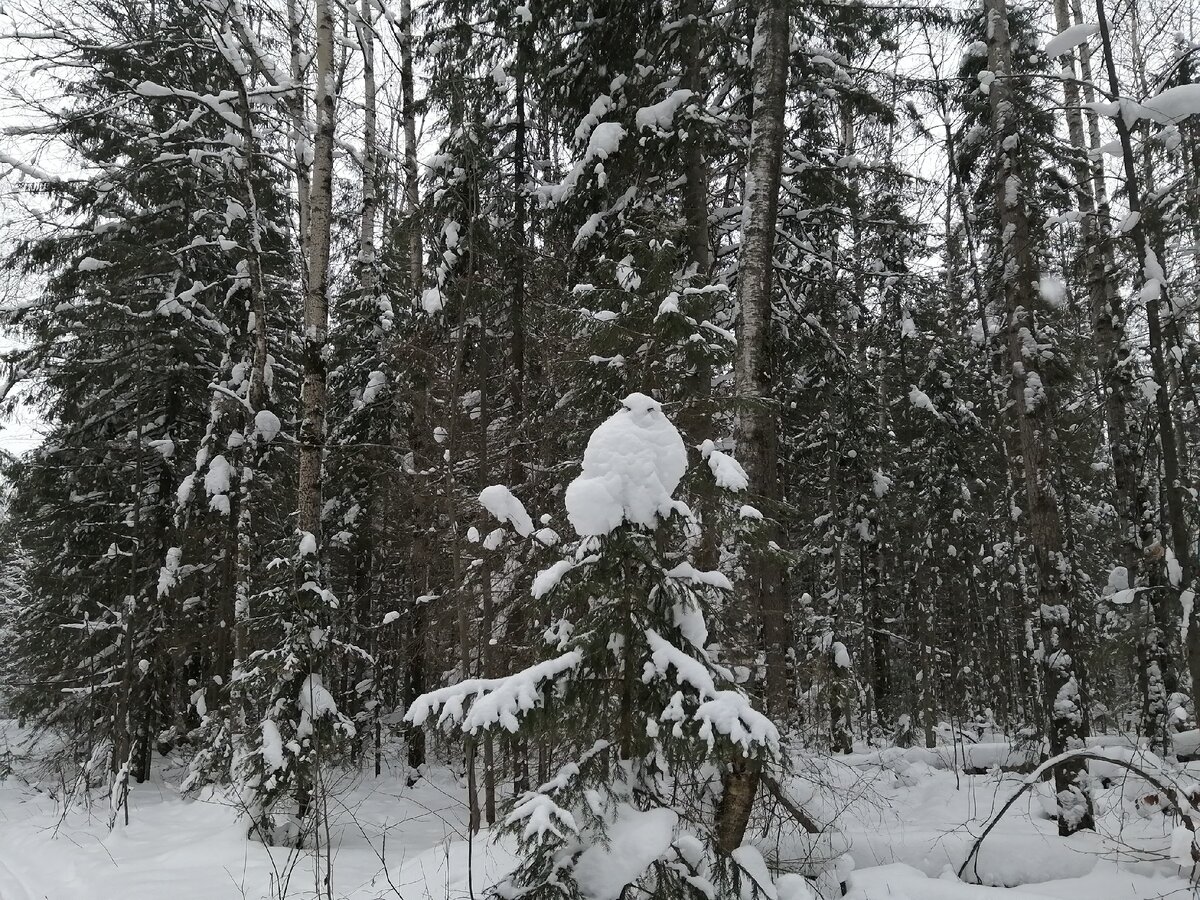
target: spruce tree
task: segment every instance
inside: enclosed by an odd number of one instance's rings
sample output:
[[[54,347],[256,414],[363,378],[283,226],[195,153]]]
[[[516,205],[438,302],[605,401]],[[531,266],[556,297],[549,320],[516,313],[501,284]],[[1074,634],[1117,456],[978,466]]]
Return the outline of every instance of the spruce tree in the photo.
[[[755,710],[728,670],[709,653],[707,617],[715,614],[733,586],[722,573],[697,570],[688,560],[689,509],[672,497],[688,465],[684,443],[656,400],[635,392],[591,435],[580,474],[565,491],[566,514],[578,538],[563,547],[563,557],[534,577],[532,597],[553,604],[555,613],[544,635],[552,656],[509,677],[469,680],[422,695],[405,716],[417,726],[433,718],[470,736],[498,727],[519,734],[538,734],[554,726],[558,747],[571,750],[566,763],[547,781],[512,800],[503,825],[520,839],[523,861],[510,879],[496,889],[500,896],[615,896],[629,886],[661,896],[710,897],[716,883],[753,882],[762,867],[755,850],[742,848],[729,857],[719,852],[704,821],[711,813],[717,770],[723,761],[740,756],[761,765],[779,753],[779,735],[773,723]],[[505,490],[489,504],[515,524],[529,521],[523,507]]]
[[[238,142],[233,113],[201,14],[191,3],[165,3],[149,8],[103,3],[96,6],[87,39],[64,38],[58,82],[67,100],[53,126],[84,174],[77,180],[46,179],[43,187],[54,227],[19,243],[4,261],[11,269],[46,277],[44,296],[7,314],[5,322],[25,337],[21,366],[46,375],[28,396],[52,423],[45,444],[16,465],[14,510],[28,536],[32,596],[18,637],[19,653],[47,688],[26,690],[16,701],[46,722],[68,724],[88,748],[106,746],[120,791],[129,777],[144,779],[159,730],[175,739],[190,729],[189,716],[175,706],[176,687],[204,664],[206,653],[188,630],[198,627],[205,607],[169,593],[181,572],[174,509],[208,418],[208,386],[221,360],[226,333],[224,301],[237,291],[236,258],[240,253],[240,179],[225,150]],[[189,116],[194,97],[223,98]],[[128,46],[153,41],[155,54],[129,53]]]

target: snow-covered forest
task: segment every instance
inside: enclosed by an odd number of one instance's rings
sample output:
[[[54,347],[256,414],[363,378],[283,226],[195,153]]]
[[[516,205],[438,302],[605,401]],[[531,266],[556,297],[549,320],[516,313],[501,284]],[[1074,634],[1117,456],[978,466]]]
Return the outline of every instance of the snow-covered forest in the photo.
[[[0,6],[0,415],[25,436],[0,441],[0,899],[251,898],[626,900],[1127,900],[1194,896],[1200,862],[1200,396],[1200,10],[1187,0],[524,0],[12,0]]]

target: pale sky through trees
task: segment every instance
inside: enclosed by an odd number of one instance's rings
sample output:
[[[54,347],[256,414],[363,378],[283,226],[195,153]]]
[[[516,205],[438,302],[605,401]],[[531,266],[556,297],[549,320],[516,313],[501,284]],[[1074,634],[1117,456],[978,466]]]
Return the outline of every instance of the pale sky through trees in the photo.
[[[20,454],[36,447],[42,441],[41,424],[35,411],[23,406],[11,416],[0,416],[0,450],[15,454]],[[16,346],[15,342],[0,333],[0,355]]]

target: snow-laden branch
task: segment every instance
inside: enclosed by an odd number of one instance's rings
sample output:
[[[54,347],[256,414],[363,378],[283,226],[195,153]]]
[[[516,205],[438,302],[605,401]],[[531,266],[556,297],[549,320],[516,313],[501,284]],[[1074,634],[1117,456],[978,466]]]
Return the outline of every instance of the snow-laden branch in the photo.
[[[135,92],[141,96],[151,98],[185,99],[200,103],[215,112],[236,129],[243,130],[244,124],[241,116],[234,112],[228,104],[238,98],[235,91],[224,91],[220,95],[206,94],[184,89],[167,87],[150,81],[142,81],[135,86]]]
[[[440,712],[438,724],[459,724],[463,733],[474,734],[498,724],[510,732],[516,732],[519,727],[519,716],[540,706],[544,698],[543,683],[554,680],[579,665],[583,657],[579,650],[573,650],[561,656],[542,662],[507,677],[491,679],[471,679],[424,694],[416,698],[405,714],[405,720],[416,726],[422,726],[432,714]],[[463,709],[469,701],[470,709]]]
[[[588,144],[582,158],[572,166],[561,183],[542,187],[538,190],[545,200],[556,203],[563,201],[572,194],[589,165],[596,161],[603,161],[616,152],[626,132],[621,124],[613,122],[603,122],[596,125],[591,133]]]
[[[24,370],[18,367],[16,364],[0,361],[0,401],[3,401],[24,376]]]
[[[583,766],[608,749],[610,745],[608,741],[600,740],[577,760],[566,763],[550,780],[525,794],[505,819],[505,825],[512,825],[523,822],[523,838],[542,841],[548,832],[561,839],[564,835],[555,824],[555,820],[572,832],[579,832],[573,813],[556,803],[552,795],[563,791],[572,785],[580,774]]]
[[[59,183],[62,179],[33,164],[24,161],[0,150],[0,163],[11,167],[24,174],[37,180],[52,183]]]
[[[1094,35],[1099,32],[1099,25],[1092,23],[1080,23],[1067,28],[1048,42],[1044,50],[1045,55],[1052,59],[1068,52]]]
[[[700,724],[699,735],[712,747],[714,743],[714,732],[722,735],[751,755],[761,748],[773,754],[779,750],[779,733],[774,723],[767,717],[755,710],[746,696],[738,690],[718,690],[712,673],[704,663],[681,650],[652,629],[645,631],[652,653],[653,673],[665,677],[671,668],[675,668],[677,684],[692,687],[701,701],[692,718]],[[675,721],[677,732],[685,714],[678,693],[662,715],[663,721]]]
[[[506,486],[497,484],[484,488],[478,498],[481,505],[499,521],[509,523],[520,536],[527,537],[533,535],[534,527],[532,520],[521,501],[513,495]]]

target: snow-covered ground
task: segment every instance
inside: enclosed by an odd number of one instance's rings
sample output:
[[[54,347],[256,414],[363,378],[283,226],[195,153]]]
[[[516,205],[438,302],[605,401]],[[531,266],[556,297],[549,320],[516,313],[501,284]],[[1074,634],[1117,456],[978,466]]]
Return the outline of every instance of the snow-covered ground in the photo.
[[[513,863],[511,844],[491,842],[486,832],[468,842],[463,784],[448,768],[435,769],[410,789],[400,770],[343,774],[332,780],[329,807],[331,854],[295,853],[246,840],[233,804],[216,795],[184,800],[178,793],[179,769],[163,760],[152,782],[134,786],[128,823],[108,832],[106,801],[64,812],[56,800],[61,782],[44,772],[38,781],[32,759],[22,758],[15,727],[0,723],[0,755],[17,749],[13,774],[0,782],[0,900],[209,900],[328,896],[358,900],[393,897],[415,900],[479,897]],[[963,775],[891,752],[819,763],[819,790],[805,777],[793,777],[786,786],[819,819],[835,814],[842,833],[835,841],[836,850],[846,849],[856,865],[846,884],[853,900],[1144,900],[1195,896],[1186,872],[1169,859],[1173,822],[1158,812],[1142,817],[1132,802],[1148,789],[1129,780],[1098,792],[1101,832],[1061,839],[1042,807],[1049,794],[1040,787],[1021,798],[988,838],[968,877],[991,887],[959,883],[954,874],[983,825],[1021,784],[1021,775]],[[813,851],[813,843],[777,824],[753,837],[764,854],[796,867]]]
[[[183,769],[161,760],[151,782],[132,786],[128,825],[121,818],[112,833],[108,829],[108,802],[101,797],[89,808],[76,807],[65,814],[56,799],[63,789],[56,776],[43,772],[41,782],[28,773],[41,768],[17,757],[14,774],[0,781],[0,900],[220,900],[327,896],[317,885],[331,872],[332,897],[358,899],[396,897],[412,900],[469,896],[473,886],[477,894],[513,863],[511,853],[480,836],[468,843],[463,785],[448,769],[436,769],[410,789],[399,772],[339,774],[331,782],[329,811],[331,855],[322,851],[318,873],[315,854],[268,847],[247,839],[236,808],[228,798],[210,793],[194,799],[181,798],[178,788]],[[17,749],[10,726],[8,742],[0,731],[0,754]]]

